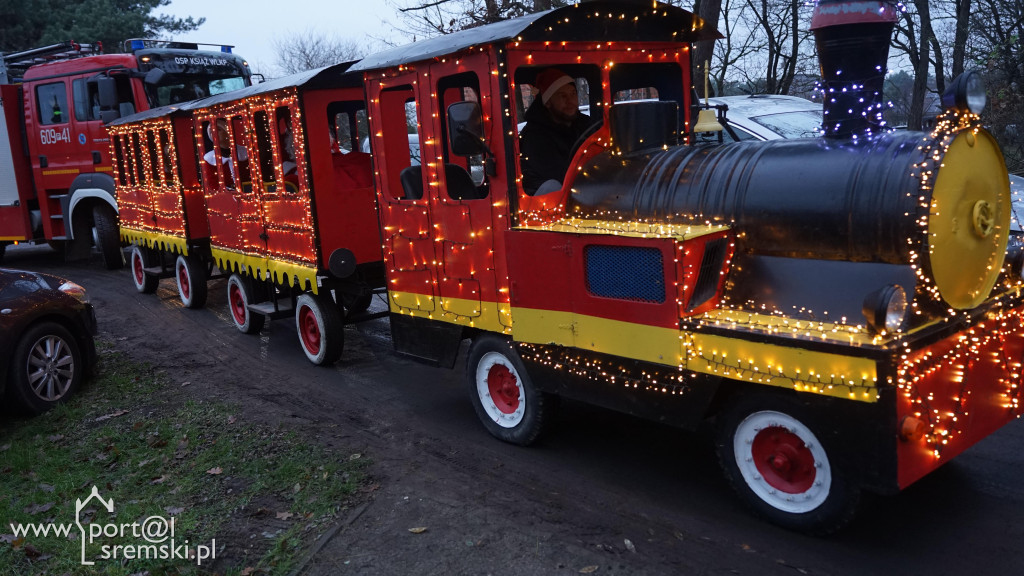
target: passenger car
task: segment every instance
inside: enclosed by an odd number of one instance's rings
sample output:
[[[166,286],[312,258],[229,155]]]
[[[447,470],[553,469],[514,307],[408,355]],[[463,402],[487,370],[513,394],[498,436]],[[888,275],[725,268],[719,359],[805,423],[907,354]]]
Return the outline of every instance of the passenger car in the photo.
[[[823,114],[821,103],[794,96],[760,94],[745,96],[727,96],[708,99],[711,105],[728,105],[727,117],[739,140],[770,140],[786,138],[814,137],[820,135]],[[731,139],[727,131],[725,137]]]
[[[76,391],[85,377],[91,373],[97,363],[94,336],[96,329],[95,313],[84,288],[77,284],[53,275],[0,268],[0,388],[4,401],[29,414],[39,414],[64,401]]]

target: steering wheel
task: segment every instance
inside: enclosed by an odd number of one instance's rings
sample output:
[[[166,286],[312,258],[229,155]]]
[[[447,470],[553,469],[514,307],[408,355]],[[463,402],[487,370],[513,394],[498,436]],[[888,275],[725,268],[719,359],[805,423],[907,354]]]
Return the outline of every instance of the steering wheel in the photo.
[[[572,146],[571,150],[570,157],[574,157],[578,150],[588,138],[598,131],[603,125],[603,121],[598,120],[586,128],[576,140]]]

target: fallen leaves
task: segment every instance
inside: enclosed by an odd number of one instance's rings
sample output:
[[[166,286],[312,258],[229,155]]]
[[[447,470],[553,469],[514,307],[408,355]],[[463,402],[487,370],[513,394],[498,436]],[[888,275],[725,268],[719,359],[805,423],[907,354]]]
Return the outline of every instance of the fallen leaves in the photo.
[[[276,514],[276,518],[282,520],[287,520],[293,517],[294,515],[293,513],[285,511],[286,512],[277,512]]]
[[[222,474],[223,470],[221,467],[214,467],[207,470],[206,473],[210,475],[218,475]]]
[[[24,508],[24,513],[34,515],[50,510],[56,504],[53,502],[48,502],[44,504],[33,504],[28,506]]]
[[[164,508],[165,512],[172,516],[180,514],[185,511],[183,507],[175,507],[169,506]]]
[[[597,565],[592,565],[581,568],[578,573],[584,574],[588,574],[596,572],[599,568],[599,566]]]
[[[118,411],[105,415],[95,418],[95,421],[98,422],[107,420],[125,415],[130,412],[127,410],[118,410]]]
[[[408,531],[414,534],[421,534],[427,531],[429,529],[426,527],[412,527],[414,528],[409,528]]]

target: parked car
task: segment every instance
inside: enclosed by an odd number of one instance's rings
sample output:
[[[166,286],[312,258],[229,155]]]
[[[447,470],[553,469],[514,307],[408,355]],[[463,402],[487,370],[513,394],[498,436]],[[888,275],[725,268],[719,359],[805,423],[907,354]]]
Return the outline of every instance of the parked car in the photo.
[[[823,115],[823,108],[821,103],[793,96],[760,94],[759,95],[718,97],[709,99],[710,105],[720,105],[724,104],[728,106],[727,117],[739,140],[769,140],[785,138],[815,137],[820,135]],[[732,140],[727,131],[725,136]]]
[[[95,313],[83,286],[53,275],[0,268],[0,395],[6,404],[33,415],[39,414],[66,400],[79,388],[84,378],[92,373],[96,363],[94,336],[96,332]]]

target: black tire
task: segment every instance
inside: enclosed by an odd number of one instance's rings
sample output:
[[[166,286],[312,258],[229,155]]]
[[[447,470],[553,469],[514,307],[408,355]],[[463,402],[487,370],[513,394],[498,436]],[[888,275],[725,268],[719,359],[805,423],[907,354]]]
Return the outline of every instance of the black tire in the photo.
[[[827,535],[842,529],[853,519],[859,501],[860,491],[852,476],[842,469],[837,451],[821,440],[826,437],[810,425],[805,410],[796,400],[776,395],[758,394],[737,400],[720,418],[716,443],[719,459],[727,479],[742,500],[764,519],[791,530],[814,535]]]
[[[4,258],[4,256],[6,249],[7,244],[2,242],[0,242],[0,263],[2,263]]]
[[[7,386],[7,394],[17,407],[33,415],[38,415],[63,402],[79,388],[85,370],[79,344],[72,334],[62,325],[52,322],[43,322],[30,327],[21,337],[14,349]]]
[[[369,308],[372,302],[373,294],[368,287],[356,294],[345,293],[341,297],[346,316],[351,316],[363,313]]]
[[[133,244],[131,248],[130,259],[130,271],[133,283],[138,292],[146,294],[150,294],[155,292],[159,284],[159,278],[150,274],[146,273],[144,269],[153,266],[155,257],[153,251],[145,247]]]
[[[117,216],[113,208],[104,202],[93,206],[93,220],[96,231],[96,238],[97,246],[103,258],[104,263],[107,269],[120,269],[124,263],[123,253],[121,247]]]
[[[186,308],[195,309],[203,308],[206,303],[208,294],[207,285],[208,276],[207,269],[199,259],[194,256],[189,257],[179,254],[175,262],[175,277],[180,299]]]
[[[308,359],[315,365],[328,366],[336,362],[342,356],[344,345],[344,321],[336,303],[326,294],[303,293],[296,300],[295,311],[296,327],[302,349]]]
[[[478,416],[490,434],[503,441],[522,446],[530,445],[541,437],[551,422],[557,398],[547,393],[541,392],[535,387],[521,359],[508,340],[495,335],[487,334],[475,339],[470,349],[467,363],[466,380],[471,401]]]

